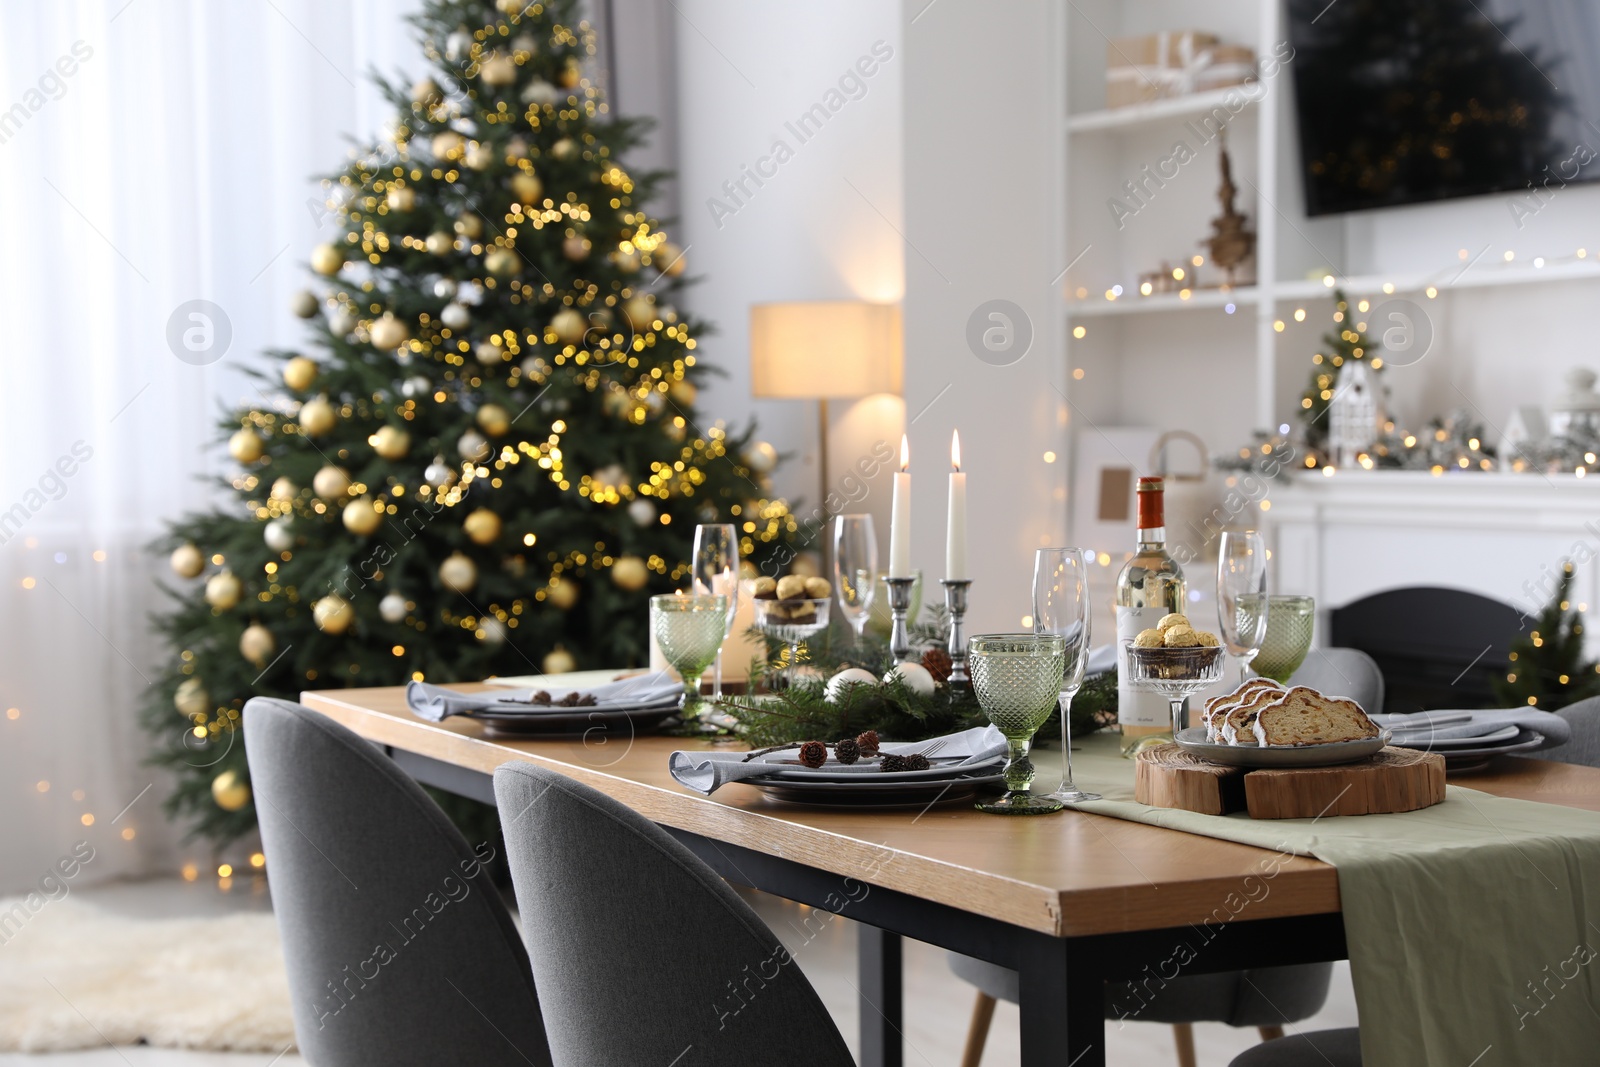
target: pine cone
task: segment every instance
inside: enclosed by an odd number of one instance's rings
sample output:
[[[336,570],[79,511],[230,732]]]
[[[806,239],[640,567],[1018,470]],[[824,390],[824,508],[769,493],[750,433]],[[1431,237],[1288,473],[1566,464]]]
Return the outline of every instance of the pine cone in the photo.
[[[839,763],[846,765],[856,764],[860,756],[860,746],[855,739],[846,738],[838,741],[834,744],[834,754]]]
[[[924,754],[920,753],[914,753],[904,757],[905,769],[915,771],[926,770],[930,768],[930,762]]]
[[[860,755],[870,757],[878,754],[880,744],[878,735],[875,730],[867,730],[857,736],[856,741]]]
[[[933,647],[924,652],[921,658],[921,664],[933,677],[936,683],[944,683],[948,682],[953,666],[951,657],[945,649],[937,647]]]
[[[827,762],[827,747],[820,741],[806,741],[799,746],[798,757],[801,763],[814,769],[820,768]]]
[[[894,754],[885,754],[880,758],[879,768],[881,772],[899,772],[911,769],[908,765],[908,758]]]

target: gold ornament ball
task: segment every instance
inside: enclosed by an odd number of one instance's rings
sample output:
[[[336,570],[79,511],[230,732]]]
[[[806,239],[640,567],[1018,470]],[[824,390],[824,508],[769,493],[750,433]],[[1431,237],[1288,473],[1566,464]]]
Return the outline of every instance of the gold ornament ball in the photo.
[[[252,463],[261,458],[264,450],[264,443],[260,435],[252,429],[242,428],[234,433],[229,439],[228,448],[234,459],[241,463]]]
[[[355,611],[350,602],[338,595],[331,594],[315,601],[312,608],[313,620],[316,626],[325,633],[336,635],[344,633],[355,622]]]
[[[526,205],[537,204],[542,197],[543,189],[541,180],[531,172],[519,170],[511,179],[511,189],[518,203]]]
[[[337,413],[325,395],[307,401],[302,405],[298,417],[299,424],[303,433],[311,437],[324,436],[334,428],[337,418]]]
[[[570,137],[563,137],[552,145],[551,150],[552,157],[559,161],[566,162],[576,157],[578,153],[578,143]]]
[[[461,134],[448,130],[433,136],[431,143],[431,152],[435,159],[443,161],[456,158],[463,152],[465,140]]]
[[[649,571],[644,559],[630,555],[616,558],[611,570],[611,577],[614,584],[626,591],[635,592],[644,588],[649,580]]]
[[[508,164],[517,165],[523,160],[529,158],[530,149],[527,141],[519,135],[512,138],[505,146],[505,157]]]
[[[317,314],[320,305],[316,296],[308,290],[299,290],[291,299],[291,310],[297,317],[308,319]]]
[[[381,349],[392,349],[397,348],[409,339],[409,330],[406,324],[387,311],[369,326],[369,337],[374,347]]]
[[[502,436],[510,430],[511,418],[507,409],[499,404],[489,403],[482,406],[476,414],[476,421],[479,427],[487,434],[494,437]]]
[[[555,313],[550,322],[550,328],[561,344],[576,344],[581,341],[588,327],[585,317],[574,308],[566,307]]]
[[[440,231],[430,234],[425,240],[425,246],[428,252],[437,256],[448,255],[454,248],[454,237],[448,233]]]
[[[544,674],[566,674],[577,670],[577,663],[572,654],[563,648],[559,646],[544,657],[541,664]]]
[[[238,604],[243,592],[242,582],[229,571],[223,571],[211,576],[205,584],[204,597],[208,604],[220,611],[230,610]]]
[[[282,374],[283,381],[288,388],[297,392],[305,392],[313,385],[319,375],[319,365],[313,360],[303,356],[297,356],[286,362]]]
[[[329,465],[318,470],[313,479],[313,489],[316,495],[325,500],[337,500],[347,493],[351,485],[351,480],[347,472],[341,467]]]
[[[276,643],[270,631],[263,625],[258,623],[248,626],[242,633],[239,644],[239,651],[244,658],[258,668],[264,667],[271,659],[276,649]]]
[[[592,244],[589,239],[580,235],[570,235],[563,240],[562,248],[564,256],[573,262],[580,262],[588,257],[592,248]]]
[[[332,244],[325,243],[315,247],[311,253],[310,264],[314,271],[325,276],[331,276],[338,273],[344,264],[345,260],[344,254]]]
[[[480,65],[479,77],[484,84],[495,87],[500,87],[513,84],[517,77],[517,66],[512,56],[501,53],[494,53],[483,60]]]
[[[410,212],[415,208],[416,198],[415,190],[408,186],[392,186],[388,191],[386,198],[387,206],[391,211]]]
[[[281,476],[273,482],[269,495],[271,500],[282,503],[291,502],[297,498],[299,491],[298,487],[286,476]]]
[[[185,543],[175,549],[168,560],[173,573],[185,579],[197,577],[205,567],[205,557],[198,547],[192,543]]]
[[[494,366],[504,362],[507,356],[507,350],[490,343],[483,342],[474,346],[473,352],[476,359],[481,363],[487,366]]]
[[[581,69],[579,63],[573,59],[569,59],[558,76],[558,84],[565,88],[573,88],[578,86],[581,80]]]
[[[487,545],[497,540],[502,531],[503,523],[499,516],[493,511],[487,508],[478,508],[468,514],[463,522],[463,527],[469,538],[476,544]]]
[[[696,386],[687,380],[678,380],[671,383],[668,387],[668,393],[675,402],[683,406],[693,406],[698,398],[698,390]]]
[[[519,14],[524,11],[527,5],[527,0],[496,0],[495,6],[501,13],[514,16]]]
[[[425,107],[436,106],[442,98],[439,86],[430,77],[424,77],[412,86],[412,101],[418,105]]]
[[[383,517],[376,509],[372,500],[363,494],[346,504],[341,515],[343,524],[349,531],[360,536],[366,536],[375,532],[381,524]]]
[[[401,459],[408,453],[410,446],[410,434],[403,429],[395,426],[385,425],[377,430],[369,438],[369,443],[380,457],[390,461]]]
[[[492,275],[499,278],[513,277],[521,271],[522,259],[514,250],[499,245],[485,254],[484,267]]]
[[[458,439],[457,446],[458,452],[462,458],[474,463],[480,462],[489,456],[491,449],[488,441],[475,431],[469,430]]]
[[[617,269],[626,274],[636,273],[642,265],[642,257],[638,250],[630,243],[620,248],[613,256]]]
[[[174,696],[174,706],[179,713],[190,718],[208,712],[211,708],[210,698],[201,679],[194,677],[185,678],[177,687]]]
[[[680,277],[686,269],[686,258],[682,249],[672,242],[663,242],[655,250],[652,256],[652,261],[660,272],[670,277]]]
[[[656,311],[654,303],[649,297],[642,295],[635,295],[624,302],[622,309],[624,315],[635,331],[643,331],[649,329],[656,316]]]
[[[480,171],[485,169],[492,164],[494,158],[492,149],[488,145],[473,140],[467,147],[464,157],[464,162],[467,167]]]
[[[557,577],[551,580],[546,599],[560,610],[567,610],[574,606],[578,598],[579,588],[577,582],[561,577]]]
[[[211,784],[211,790],[214,800],[219,807],[228,812],[238,812],[250,803],[251,795],[250,786],[241,780],[234,770],[226,770],[216,776]]]
[[[438,572],[441,583],[452,592],[463,593],[470,592],[477,582],[477,568],[473,561],[457,551],[441,563]]]
[[[470,240],[475,240],[483,235],[484,229],[484,223],[480,216],[473,214],[466,214],[455,220],[453,227],[456,233]]]

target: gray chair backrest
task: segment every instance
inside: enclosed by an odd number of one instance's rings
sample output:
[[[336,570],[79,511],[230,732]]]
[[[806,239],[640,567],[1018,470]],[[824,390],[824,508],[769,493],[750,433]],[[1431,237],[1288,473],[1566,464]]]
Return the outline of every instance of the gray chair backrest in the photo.
[[[1358,649],[1336,647],[1312,649],[1288,682],[1292,686],[1302,685],[1316,689],[1328,695],[1346,697],[1355,701],[1369,714],[1379,714],[1384,710],[1385,688],[1383,676],[1376,662],[1366,653]]]
[[[1568,743],[1559,747],[1529,754],[1539,758],[1600,768],[1600,697],[1591,697],[1558,710],[1556,714],[1567,720],[1571,726],[1571,737]]]
[[[595,1065],[669,1064],[846,1067],[854,1062],[837,1028],[797,964],[759,917],[705,864],[653,823],[603,794],[563,776],[527,763],[513,762],[496,769],[494,785],[526,942],[539,990],[552,1052],[557,1063]]]
[[[320,1066],[463,1063],[546,1067],[551,1064],[529,965],[519,935],[486,870],[495,853],[492,841],[472,848],[421,788],[369,743],[328,718],[289,701],[256,697],[244,709],[244,733],[273,903],[282,937],[299,1048],[307,1061]]]

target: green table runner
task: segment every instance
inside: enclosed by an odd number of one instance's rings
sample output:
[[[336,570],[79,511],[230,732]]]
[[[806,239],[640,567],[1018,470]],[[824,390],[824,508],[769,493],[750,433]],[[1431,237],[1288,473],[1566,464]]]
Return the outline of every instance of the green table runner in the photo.
[[[1142,805],[1133,801],[1133,764],[1118,755],[1115,735],[1094,735],[1074,745],[1074,773],[1079,787],[1106,797],[1080,806],[1085,811],[1317,858],[1336,867],[1360,1022],[1364,1067],[1576,1067],[1600,1062],[1600,814],[1553,805],[1507,799],[1451,784],[1443,804],[1399,814],[1257,821],[1242,813],[1219,817]],[[1053,789],[1058,748],[1039,752],[1038,788]],[[1274,867],[1266,856],[1260,892],[1269,892]],[[1219,901],[1220,914],[1249,912]]]

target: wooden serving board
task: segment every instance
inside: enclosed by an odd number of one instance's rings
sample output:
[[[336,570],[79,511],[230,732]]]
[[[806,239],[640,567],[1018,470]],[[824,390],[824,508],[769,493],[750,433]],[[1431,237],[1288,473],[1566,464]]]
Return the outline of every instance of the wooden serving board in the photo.
[[[1389,747],[1365,761],[1321,768],[1252,769],[1220,765],[1191,754],[1174,744],[1165,744],[1138,754],[1135,763],[1135,799],[1141,803],[1217,815],[1244,810],[1257,819],[1315,818],[1324,816],[1403,812],[1431,806],[1445,799],[1445,763],[1442,755]]]

